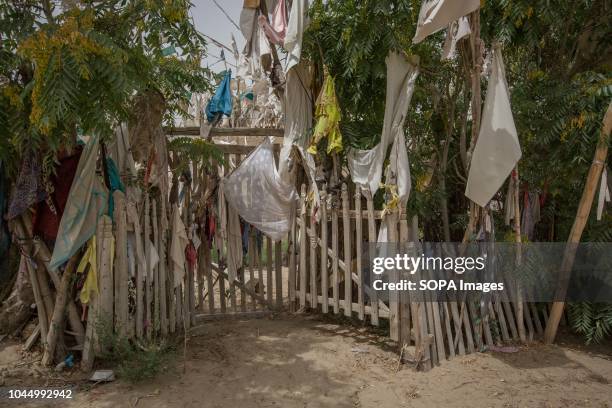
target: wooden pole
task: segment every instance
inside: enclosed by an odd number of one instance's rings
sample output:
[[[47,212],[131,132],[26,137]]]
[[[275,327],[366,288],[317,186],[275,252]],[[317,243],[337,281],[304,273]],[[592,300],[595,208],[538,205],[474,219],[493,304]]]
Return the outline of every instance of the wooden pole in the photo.
[[[116,305],[115,303],[116,323],[115,321],[117,332],[124,337],[128,332],[128,270],[127,247],[127,226],[125,200],[125,194],[117,189],[113,194],[114,202],[115,206],[114,211],[116,227],[116,241],[115,275],[115,288],[119,288],[115,293]]]
[[[37,240],[33,246],[29,246],[25,248],[28,254],[32,253],[37,262],[45,267],[53,283],[56,288],[60,286],[60,278],[56,271],[50,270],[48,265],[52,256],[50,251],[43,241]],[[67,306],[69,323],[72,331],[75,335],[78,344],[83,344],[85,334],[85,330],[80,320],[80,315],[73,300],[69,300]],[[32,223],[30,218],[26,215],[22,215],[15,224],[15,230],[19,236],[27,239],[27,242],[32,242],[31,237]],[[46,312],[50,316],[52,309]]]
[[[299,300],[300,308],[304,308],[306,305],[306,297],[307,275],[306,254],[307,238],[306,215],[307,208],[306,201],[306,187],[303,183],[301,187],[300,206],[300,220],[301,220],[299,236],[300,246],[299,256],[300,260],[299,269]],[[268,258],[271,253],[270,249],[268,249]],[[271,272],[269,267],[268,274],[272,273]],[[269,259],[267,264],[270,264]],[[268,280],[271,283],[270,277]]]
[[[520,215],[519,194],[520,196],[519,170],[517,165],[511,180],[514,184],[514,195],[512,199],[514,200],[514,221],[513,225],[514,227],[515,241],[517,245],[517,251],[516,255],[517,267],[520,265],[521,259],[521,236]],[[516,314],[517,326],[519,337],[522,343],[526,343],[525,326],[524,317],[522,288],[518,285],[517,289],[516,300]]]
[[[321,262],[320,266],[321,272],[321,282],[322,304],[322,313],[328,313],[329,309],[329,298],[328,294],[329,290],[328,265],[328,258],[327,254],[328,246],[328,237],[327,204],[327,198],[326,185],[324,185],[320,195],[321,203],[321,219],[320,223],[321,227]]]
[[[145,296],[144,308],[145,322],[145,335],[150,339],[152,335],[152,320],[151,299],[152,295],[151,290],[151,276],[152,274],[150,270],[151,254],[151,250],[150,237],[151,233],[150,222],[150,200],[148,192],[145,193],[144,224],[143,228],[144,230],[144,238],[145,264],[146,266],[144,276],[145,288],[144,292]]]
[[[351,245],[349,207],[348,190],[346,184],[343,182],[341,192],[342,204],[342,208],[344,248],[344,261],[346,266],[344,280],[345,291],[344,300],[344,315],[351,318],[352,310],[352,287],[351,264]]]
[[[608,144],[612,127],[612,103],[610,103],[604,116],[602,128],[592,163],[588,173],[586,182],[578,208],[574,223],[569,236],[561,268],[560,277],[560,282],[557,299],[565,297],[566,285],[571,273],[576,253],[576,247],[580,240],[588,219],[602,171],[606,161],[608,152]],[[549,318],[546,325],[544,336],[545,343],[550,344],[554,341],[565,304],[563,301],[555,301],[552,306]]]
[[[55,350],[58,344],[60,333],[63,329],[64,317],[66,309],[66,304],[69,294],[70,284],[75,271],[79,257],[78,253],[71,257],[61,278],[60,285],[57,289],[57,294],[54,309],[47,336],[47,343],[43,353],[42,364],[48,366],[52,364],[54,360]]]
[[[43,299],[34,267],[30,262],[33,262],[24,255],[22,255],[21,260],[22,266],[19,268],[25,267],[29,274],[31,284],[37,308],[38,319],[41,330],[41,341],[44,348],[46,347],[46,344],[49,327],[49,313]]]
[[[160,309],[161,336],[166,336],[168,333],[168,303],[166,283],[167,283],[167,270],[166,247],[167,238],[166,201],[167,198],[163,193],[160,197],[161,207],[159,225],[159,238],[158,243],[159,265],[158,264],[159,272]]]
[[[154,332],[157,333],[161,330],[160,311],[160,299],[161,295],[160,288],[160,275],[159,266],[161,262],[161,258],[160,260],[153,270],[153,287],[154,285],[153,294],[154,303],[153,312],[153,323]],[[158,225],[157,202],[154,198],[151,203],[152,211],[152,219],[153,241],[154,247],[158,253],[159,257],[159,229]]]

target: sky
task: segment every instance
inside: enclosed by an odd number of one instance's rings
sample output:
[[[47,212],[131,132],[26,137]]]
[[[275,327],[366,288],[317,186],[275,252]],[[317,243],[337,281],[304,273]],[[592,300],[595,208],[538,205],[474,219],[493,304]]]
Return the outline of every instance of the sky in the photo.
[[[201,33],[212,37],[216,40],[231,48],[231,35],[233,34],[236,39],[239,51],[241,51],[245,42],[241,33],[228,19],[212,0],[192,0],[193,6],[191,10],[191,14],[194,20],[196,27]],[[216,63],[219,59],[221,51],[219,47],[208,40],[208,56],[204,61],[213,71],[218,72],[225,70],[225,66],[223,62]],[[216,0],[230,16],[235,23],[239,25],[240,14],[244,0]],[[235,64],[235,60],[231,53],[225,50],[225,57],[229,63]],[[227,66],[231,68],[235,71],[234,67]]]

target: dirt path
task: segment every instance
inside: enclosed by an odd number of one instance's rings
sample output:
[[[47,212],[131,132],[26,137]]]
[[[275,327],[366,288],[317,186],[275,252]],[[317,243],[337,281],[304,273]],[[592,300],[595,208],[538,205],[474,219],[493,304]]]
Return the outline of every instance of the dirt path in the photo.
[[[153,381],[138,385],[130,385],[120,381],[98,386],[89,391],[79,390],[69,407],[208,407],[212,408],[257,407],[347,407],[526,407],[612,407],[612,350],[603,348],[582,350],[565,347],[536,345],[512,354],[482,353],[453,359],[427,373],[416,373],[406,366],[396,374],[397,356],[380,337],[362,330],[307,316],[272,318],[243,321],[208,322],[190,342],[186,374],[183,374],[182,356],[178,353],[174,366]],[[30,406],[46,406],[39,403]]]

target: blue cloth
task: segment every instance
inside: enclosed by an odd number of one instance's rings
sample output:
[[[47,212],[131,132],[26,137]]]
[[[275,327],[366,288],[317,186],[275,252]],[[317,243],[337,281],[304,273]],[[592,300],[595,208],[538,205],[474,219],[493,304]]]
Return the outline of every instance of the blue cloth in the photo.
[[[214,95],[207,105],[205,110],[208,122],[211,123],[213,122],[222,115],[230,116],[232,112],[232,100],[230,84],[231,86],[231,70],[227,70],[225,76],[219,85]]]
[[[109,205],[108,213],[112,220],[114,211],[114,201],[112,193],[117,190],[119,190],[125,194],[125,188],[120,178],[119,170],[118,169],[112,158],[107,158],[106,161],[109,180],[110,186]]]

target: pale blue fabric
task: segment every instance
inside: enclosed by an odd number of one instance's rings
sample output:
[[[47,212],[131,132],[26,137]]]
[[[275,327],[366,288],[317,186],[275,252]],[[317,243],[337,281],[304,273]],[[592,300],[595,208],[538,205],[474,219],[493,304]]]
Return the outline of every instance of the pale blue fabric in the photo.
[[[96,165],[99,149],[99,136],[93,136],[86,145],[81,155],[75,176],[71,186],[65,209],[62,216],[51,260],[49,266],[51,270],[55,270],[62,265],[80,249],[95,233],[99,218],[106,212],[109,193],[96,174]]]

